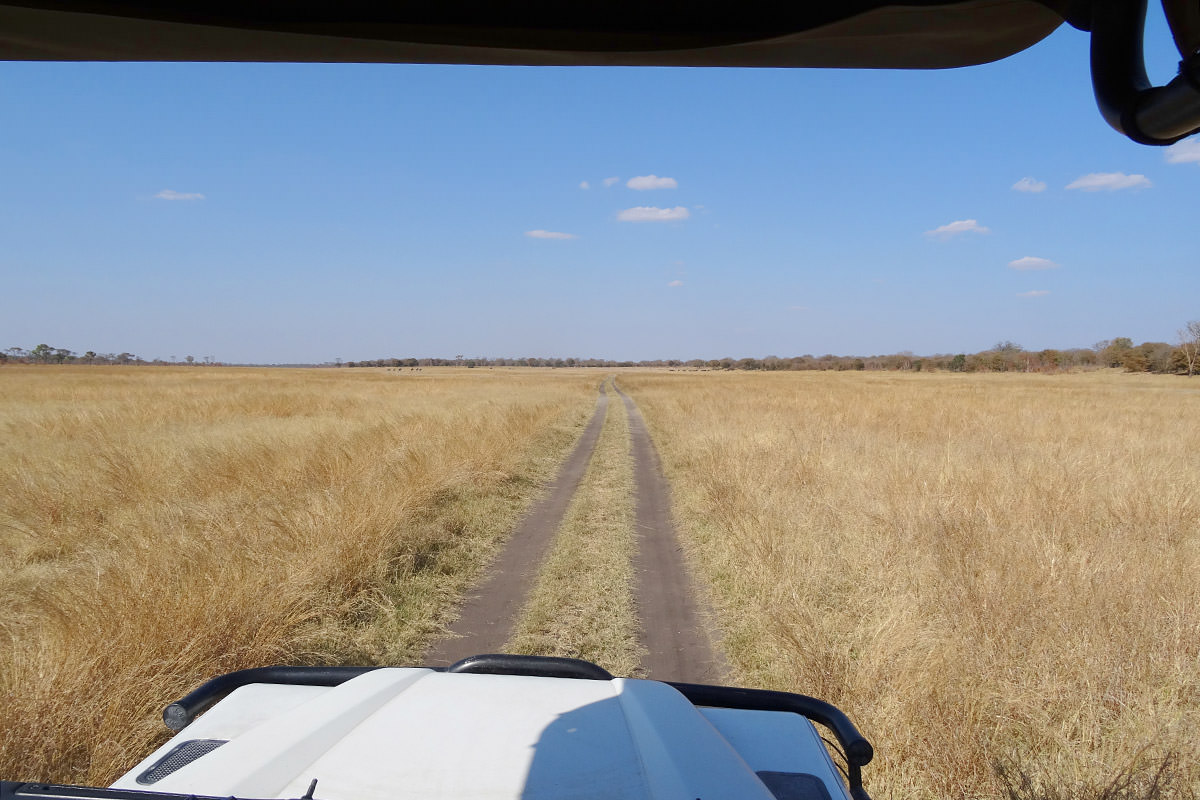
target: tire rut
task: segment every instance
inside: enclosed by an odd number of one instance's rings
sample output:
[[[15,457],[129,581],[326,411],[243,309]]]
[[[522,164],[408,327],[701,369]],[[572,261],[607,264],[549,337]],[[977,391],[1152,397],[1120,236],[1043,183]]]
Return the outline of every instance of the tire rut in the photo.
[[[536,503],[518,525],[509,541],[491,566],[488,574],[463,604],[458,620],[450,627],[448,634],[433,644],[423,662],[430,666],[446,666],[470,655],[501,652],[525,603],[544,557],[564,517],[576,489],[586,470],[603,425],[609,399],[605,386],[606,382],[600,385],[595,410],[580,439],[550,485],[547,495]]]
[[[613,387],[622,400],[628,416],[634,462],[634,478],[636,495],[635,520],[637,542],[635,598],[641,622],[641,642],[646,652],[643,664],[649,679],[702,683],[721,683],[727,672],[726,662],[710,636],[697,587],[683,555],[671,514],[670,490],[643,416],[632,399],[613,383]]]

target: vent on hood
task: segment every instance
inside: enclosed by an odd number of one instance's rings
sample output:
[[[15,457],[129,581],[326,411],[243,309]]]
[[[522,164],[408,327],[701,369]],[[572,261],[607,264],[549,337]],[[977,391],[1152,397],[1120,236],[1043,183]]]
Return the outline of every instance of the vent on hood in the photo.
[[[151,785],[171,774],[195,760],[211,752],[229,740],[203,739],[197,739],[183,742],[171,750],[136,778],[137,783],[144,785]]]

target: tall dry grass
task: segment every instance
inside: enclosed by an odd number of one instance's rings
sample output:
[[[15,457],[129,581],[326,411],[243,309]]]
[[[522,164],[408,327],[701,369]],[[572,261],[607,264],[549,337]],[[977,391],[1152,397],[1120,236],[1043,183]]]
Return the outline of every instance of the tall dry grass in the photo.
[[[0,773],[4,778],[108,783],[160,740],[160,706],[215,673],[266,663],[412,663],[419,656],[454,601],[576,438],[593,405],[597,378],[587,373],[438,370],[420,376],[377,371],[6,367],[0,371]]]
[[[749,684],[812,693],[842,706],[877,745],[877,760],[866,772],[874,798],[1012,798],[1016,800],[1192,796],[1200,785],[1200,401],[1200,380],[1109,374],[1050,376],[915,374],[629,374],[619,378],[647,416],[675,489],[675,503],[693,559],[712,586],[727,649],[739,678]]]

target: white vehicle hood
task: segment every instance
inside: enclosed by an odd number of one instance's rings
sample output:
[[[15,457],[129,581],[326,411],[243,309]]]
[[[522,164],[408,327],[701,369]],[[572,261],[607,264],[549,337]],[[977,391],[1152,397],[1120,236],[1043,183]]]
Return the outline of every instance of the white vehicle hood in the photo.
[[[667,684],[630,679],[588,680],[502,675],[447,674],[425,669],[385,668],[367,673],[334,688],[256,684],[237,689],[114,784],[117,788],[241,798],[300,798],[317,779],[314,800],[498,800],[502,798],[553,799],[739,798],[765,800],[775,797],[757,773],[802,773],[813,777],[812,798],[846,797],[812,724],[795,713],[698,709]]]

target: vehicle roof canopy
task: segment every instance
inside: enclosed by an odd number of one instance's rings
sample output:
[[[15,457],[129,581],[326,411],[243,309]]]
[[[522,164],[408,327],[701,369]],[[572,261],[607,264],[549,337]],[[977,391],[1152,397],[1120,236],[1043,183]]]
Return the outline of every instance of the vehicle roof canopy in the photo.
[[[1004,58],[1041,40],[1063,22],[1068,0],[907,0],[903,4],[878,0],[809,0],[792,4],[763,0],[721,4],[699,4],[677,0],[577,0],[561,2],[500,3],[472,0],[433,2],[358,0],[182,0],[174,3],[140,0],[6,0],[0,3],[0,60],[99,60],[483,63],[487,64],[930,68],[965,66]]]
[[[1142,35],[1147,0],[813,0],[791,3],[762,0],[709,4],[670,0],[574,0],[568,3],[543,0],[504,4],[479,0],[445,0],[441,2],[347,0],[0,0],[0,60],[345,62],[552,65],[892,68],[932,69],[967,66],[1001,59],[1037,43],[1065,21],[1092,34],[1092,80],[1101,114],[1114,129],[1143,144],[1167,145],[1200,131],[1200,1],[1161,0],[1181,57],[1179,75],[1163,87],[1152,87],[1143,68]]]

